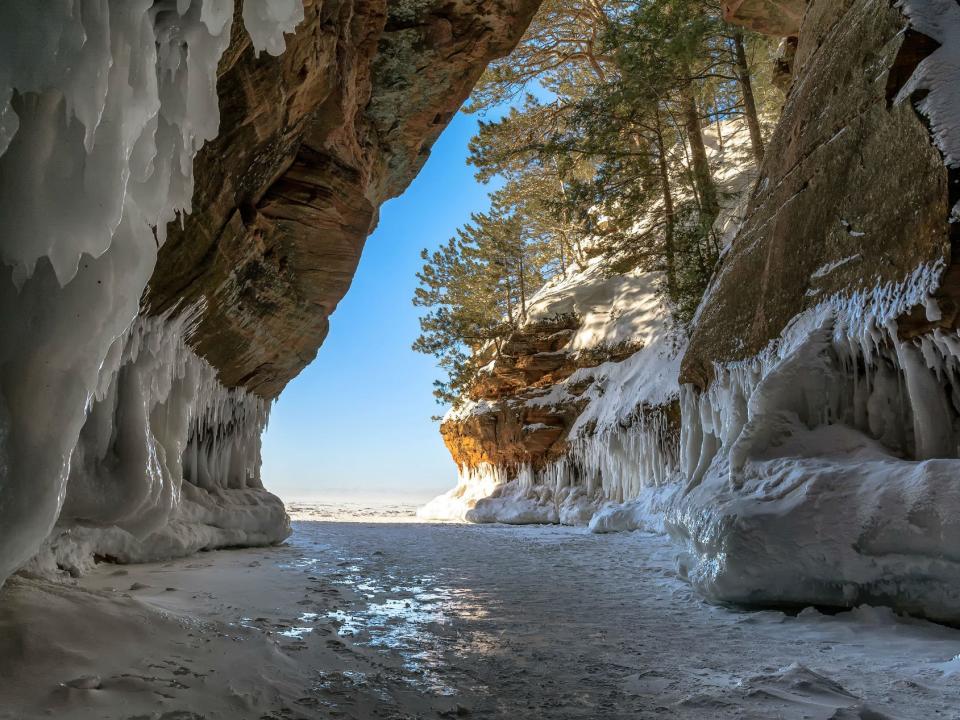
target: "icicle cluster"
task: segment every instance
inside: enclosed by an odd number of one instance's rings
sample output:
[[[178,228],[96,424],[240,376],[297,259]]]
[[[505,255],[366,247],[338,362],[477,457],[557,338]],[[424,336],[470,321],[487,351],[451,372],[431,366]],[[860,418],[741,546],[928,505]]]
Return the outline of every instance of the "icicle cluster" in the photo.
[[[260,487],[260,436],[267,422],[269,403],[240,389],[226,389],[218,382],[215,370],[188,347],[184,339],[194,313],[185,313],[175,319],[168,316],[137,320],[126,334],[114,342],[74,453],[61,522],[115,525],[141,537],[161,529],[179,509],[183,481],[212,492]]]
[[[0,336],[0,468],[0,582],[33,553],[53,526],[65,496],[71,456],[98,385],[107,382],[101,370],[115,341],[125,333],[135,317],[168,223],[191,208],[193,159],[203,143],[216,136],[219,122],[216,76],[219,59],[229,43],[233,0],[9,0],[0,7]],[[258,49],[277,49],[277,34],[291,28],[293,2],[282,15],[257,11],[254,41]],[[140,474],[152,472],[146,457]]]
[[[750,455],[760,447],[772,445],[794,419],[810,427],[839,422],[865,431],[903,455],[918,458],[955,456],[957,439],[944,407],[943,376],[960,356],[952,353],[958,342],[940,332],[916,341],[900,342],[894,319],[917,305],[926,306],[929,319],[936,319],[939,311],[932,297],[943,269],[943,263],[919,266],[903,283],[888,283],[868,292],[836,296],[797,316],[779,338],[753,359],[715,366],[715,379],[704,394],[686,386],[681,392],[681,465],[690,488],[700,483],[719,452],[728,455],[733,483]]]
[[[602,506],[608,503],[622,503],[637,499],[645,488],[660,486],[671,479],[677,467],[677,443],[675,430],[671,428],[664,413],[659,410],[640,415],[630,426],[610,426],[578,436],[571,440],[564,456],[537,469],[528,464],[507,468],[484,463],[474,467],[460,467],[458,486],[420,509],[418,514],[422,519],[467,520],[472,522],[541,523],[558,523],[572,525],[586,525]]]

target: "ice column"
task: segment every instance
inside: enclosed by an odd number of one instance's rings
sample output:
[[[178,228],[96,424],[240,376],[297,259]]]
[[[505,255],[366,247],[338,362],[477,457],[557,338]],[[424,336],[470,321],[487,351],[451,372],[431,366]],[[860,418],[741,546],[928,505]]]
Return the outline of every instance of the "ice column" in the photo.
[[[229,43],[233,0],[5,0],[0,7],[0,338],[0,583],[34,552],[51,529],[63,504],[71,457],[111,346],[125,333],[135,317],[168,223],[191,207],[193,158],[204,142],[216,136],[219,122],[216,79],[218,61]],[[276,51],[283,32],[292,29],[300,2],[258,2],[258,22],[251,27],[255,48]]]

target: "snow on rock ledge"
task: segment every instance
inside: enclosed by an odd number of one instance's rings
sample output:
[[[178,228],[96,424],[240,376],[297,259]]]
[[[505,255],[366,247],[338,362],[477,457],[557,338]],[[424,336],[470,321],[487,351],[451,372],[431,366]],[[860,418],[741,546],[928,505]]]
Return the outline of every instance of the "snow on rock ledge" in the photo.
[[[941,620],[960,621],[960,488],[955,481],[960,469],[960,333],[937,332],[916,340],[901,340],[895,319],[932,292],[940,267],[922,267],[904,283],[880,288],[869,297],[837,298],[799,316],[779,340],[754,360],[717,367],[715,381],[706,392],[684,388],[682,458],[686,489],[667,510],[666,526],[690,549],[690,579],[710,598],[743,603],[850,606],[861,603],[881,603]]]
[[[459,485],[419,510],[421,518],[513,523],[558,523],[599,527],[593,520],[614,505],[634,500],[648,490],[670,482],[679,465],[679,363],[686,344],[682,333],[674,325],[658,287],[660,275],[638,269],[620,274],[612,273],[610,258],[599,254],[547,284],[531,298],[527,320],[511,336],[465,400],[445,418],[440,431],[459,469]],[[716,180],[724,191],[725,207],[717,226],[724,238],[735,231],[743,205],[740,199],[756,177],[747,132],[742,123],[725,122],[722,146],[711,129],[707,134],[708,152],[718,166]]]
[[[455,519],[481,522],[586,524],[602,503],[634,498],[642,488],[664,482],[676,465],[678,388],[676,378],[683,344],[672,328],[667,310],[656,291],[657,275],[640,271],[610,277],[604,258],[595,258],[579,271],[550,283],[532,298],[528,320],[503,346],[499,359],[476,385],[484,397],[466,401],[447,415],[440,430],[461,471],[458,486],[421,509],[418,514],[423,519]],[[516,383],[518,369],[524,380]]]

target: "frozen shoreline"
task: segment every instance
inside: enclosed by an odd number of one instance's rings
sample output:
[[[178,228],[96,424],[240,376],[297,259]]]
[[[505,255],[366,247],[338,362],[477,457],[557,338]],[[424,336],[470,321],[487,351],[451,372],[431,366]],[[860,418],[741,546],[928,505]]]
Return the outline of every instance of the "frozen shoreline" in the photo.
[[[457,716],[458,708],[472,717],[603,718],[916,718],[947,717],[960,703],[960,631],[921,621],[896,618],[890,610],[866,607],[829,617],[809,608],[796,616],[707,605],[675,572],[675,549],[665,537],[639,532],[599,536],[575,528],[412,524],[295,522],[293,538],[282,547],[210,552],[182,560],[124,567],[103,564],[73,588],[17,578],[4,588],[0,611],[0,674],[9,679],[0,692],[0,718],[62,717],[67,718],[162,718],[329,717],[332,711],[348,718]],[[94,675],[98,689],[59,687],[59,683]]]

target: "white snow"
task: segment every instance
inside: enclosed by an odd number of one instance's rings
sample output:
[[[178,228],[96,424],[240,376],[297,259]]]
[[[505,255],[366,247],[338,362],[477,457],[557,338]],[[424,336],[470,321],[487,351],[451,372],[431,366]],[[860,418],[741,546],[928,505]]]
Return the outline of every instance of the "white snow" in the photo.
[[[483,464],[475,468],[460,468],[458,485],[446,493],[435,498],[417,510],[417,517],[423,520],[464,520],[468,511],[473,508],[478,500],[492,495],[500,484],[504,483],[505,479],[501,477],[499,469],[489,464]]]
[[[811,279],[817,279],[828,275],[840,267],[861,257],[858,252],[857,254],[840,259],[823,265],[811,274]]]
[[[499,468],[486,464],[473,468],[461,468],[457,487],[435,499],[417,513],[420,518],[479,522],[587,524],[600,505],[609,500],[623,501],[637,496],[643,487],[664,483],[676,466],[676,447],[660,407],[677,399],[679,360],[684,346],[657,291],[658,274],[637,271],[610,277],[602,259],[594,259],[581,271],[548,285],[530,301],[530,322],[575,312],[583,321],[568,345],[572,350],[613,349],[626,341],[640,348],[622,362],[610,362],[579,370],[544,394],[527,401],[528,405],[546,407],[574,401],[567,388],[588,380],[587,388],[576,396],[587,404],[566,436],[571,448],[564,457],[544,468]],[[448,414],[446,420],[490,411],[494,404],[484,400],[464,402]]]
[[[0,582],[35,552],[51,529],[65,497],[71,456],[97,389],[110,385],[109,373],[122,349],[117,344],[134,320],[168,223],[191,208],[193,158],[203,143],[216,136],[219,120],[216,90],[217,64],[230,39],[232,0],[8,0],[0,10],[0,326],[0,466],[4,466],[4,501],[0,506]],[[290,10],[258,20],[254,25],[256,47],[267,34],[268,19],[286,30],[293,18]],[[150,475],[153,458],[146,454],[137,476]]]
[[[943,155],[946,166],[950,168],[960,168],[960,124],[957,120],[960,115],[960,93],[956,81],[960,73],[960,6],[950,0],[900,0],[897,5],[909,19],[910,24],[914,29],[938,42],[940,46],[929,56],[922,60],[911,77],[899,92],[895,102],[900,103],[905,101],[918,90],[928,91],[917,107],[929,120],[934,142]],[[959,209],[955,206],[952,210],[954,219],[958,219]]]

